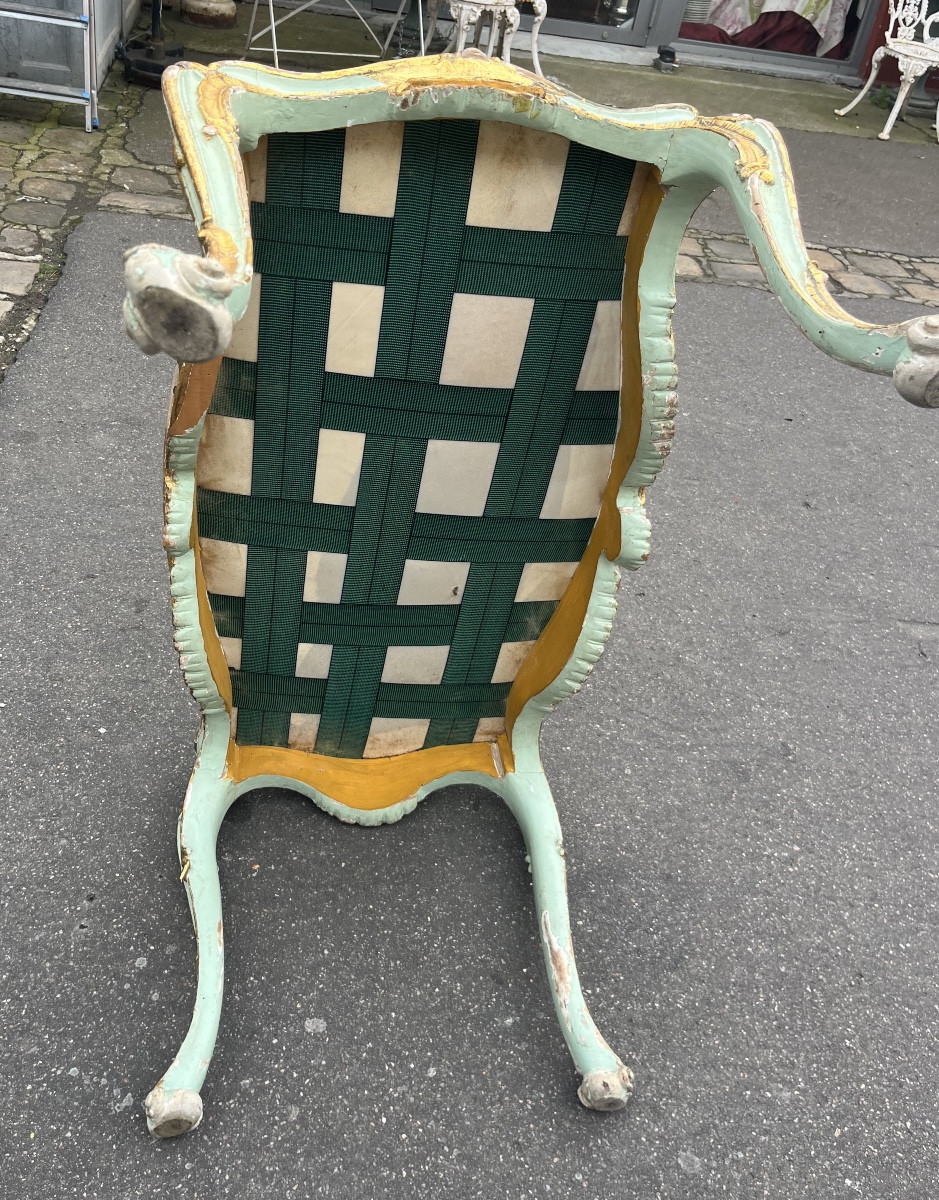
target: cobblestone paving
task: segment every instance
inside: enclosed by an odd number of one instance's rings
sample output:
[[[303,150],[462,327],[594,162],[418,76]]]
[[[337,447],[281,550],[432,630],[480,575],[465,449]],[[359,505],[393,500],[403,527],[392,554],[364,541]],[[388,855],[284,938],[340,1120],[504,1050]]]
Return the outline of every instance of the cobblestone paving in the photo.
[[[186,217],[187,209],[171,166],[140,161],[125,148],[131,119],[140,111],[146,90],[126,83],[120,70],[111,71],[99,96],[100,131],[86,134],[83,127],[84,113],[80,107],[1,96],[0,101],[0,376],[33,329],[44,304],[62,269],[67,236],[87,212],[97,209],[140,212],[161,216]]]
[[[809,244],[809,256],[828,277],[828,288],[834,296],[883,297],[913,302],[919,306],[939,306],[939,258],[915,258],[901,254],[888,254],[856,248],[823,247]],[[682,242],[677,268],[679,278],[768,288],[748,242],[741,236],[714,233],[692,228]]]
[[[98,209],[185,218],[189,216],[165,148],[158,150],[133,137],[131,123],[143,108],[147,89],[127,84],[119,67],[110,73],[100,94],[101,130],[88,135],[83,129],[83,110],[77,107],[0,96],[0,376],[29,335],[64,262],[66,237],[87,211]],[[916,259],[900,254],[873,253],[857,248],[812,246],[812,257],[829,278],[834,295],[896,298],[918,306],[939,307],[939,258]],[[767,288],[762,274],[744,237],[692,229],[683,241],[678,266],[679,279]]]

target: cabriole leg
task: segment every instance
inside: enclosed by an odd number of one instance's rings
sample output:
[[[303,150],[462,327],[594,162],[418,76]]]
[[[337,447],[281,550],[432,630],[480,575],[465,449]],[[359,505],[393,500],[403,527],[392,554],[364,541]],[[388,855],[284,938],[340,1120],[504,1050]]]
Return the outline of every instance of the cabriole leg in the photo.
[[[897,97],[883,130],[877,137],[881,140],[888,140],[894,125],[904,109],[911,89],[924,71],[913,64],[901,64],[900,68],[901,82]]]
[[[549,785],[543,773],[526,772],[508,775],[503,782],[503,797],[522,830],[531,865],[535,904],[548,978],[562,1032],[577,1070],[583,1077],[577,1096],[586,1107],[602,1111],[616,1110],[624,1106],[632,1090],[632,1073],[610,1049],[591,1018],[579,984],[571,938],[563,844],[560,823]]]
[[[884,48],[880,47],[873,55],[870,74],[864,86],[849,104],[835,111],[835,115],[844,116],[860,103],[870,90],[874,83],[878,73],[881,62],[884,56]]]
[[[224,815],[235,797],[232,784],[197,764],[189,785],[179,821],[178,838],[181,874],[187,893],[197,941],[197,994],[190,1028],[171,1066],[144,1102],[149,1131],[157,1137],[175,1137],[199,1125],[204,1111],[199,1093],[213,1053],[220,1020],[223,991],[224,961],[221,896],[216,856],[216,840]]]

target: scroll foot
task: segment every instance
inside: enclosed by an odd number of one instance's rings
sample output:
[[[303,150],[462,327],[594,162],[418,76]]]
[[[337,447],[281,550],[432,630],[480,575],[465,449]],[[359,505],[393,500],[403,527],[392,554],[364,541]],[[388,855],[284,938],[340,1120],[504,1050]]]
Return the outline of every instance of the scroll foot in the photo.
[[[616,1070],[593,1070],[585,1075],[578,1090],[578,1098],[585,1107],[598,1111],[614,1111],[624,1108],[633,1091],[633,1075],[628,1067],[622,1065]]]
[[[203,1116],[203,1106],[201,1098],[197,1092],[186,1089],[165,1092],[161,1085],[157,1085],[146,1098],[144,1105],[149,1130],[155,1137],[168,1138],[179,1136],[190,1131],[199,1125]]]
[[[920,407],[939,408],[939,315],[929,315],[912,322],[906,330],[907,340],[912,351],[911,357],[898,363],[893,372],[894,383],[899,393],[909,402]]]

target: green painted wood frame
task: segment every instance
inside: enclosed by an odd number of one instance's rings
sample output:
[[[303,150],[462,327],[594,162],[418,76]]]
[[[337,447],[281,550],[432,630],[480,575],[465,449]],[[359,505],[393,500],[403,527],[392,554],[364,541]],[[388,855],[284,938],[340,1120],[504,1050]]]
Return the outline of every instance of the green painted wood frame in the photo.
[[[585,1106],[606,1111],[624,1106],[633,1078],[593,1024],[580,989],[571,942],[561,830],[538,750],[541,723],[559,702],[577,691],[601,654],[612,625],[620,570],[636,570],[648,555],[649,531],[643,500],[670,448],[677,384],[671,324],[676,261],[685,227],[703,198],[719,185],[727,189],[770,285],[791,316],[817,346],[848,364],[892,376],[903,397],[924,407],[939,407],[939,316],[884,327],[855,320],[833,301],[802,240],[786,148],[772,126],[743,116],[706,118],[682,104],[622,112],[587,102],[538,77],[474,53],[408,60],[301,76],[241,62],[172,66],[164,75],[164,91],[175,135],[180,177],[198,226],[203,258],[158,246],[141,246],[127,253],[125,319],[129,333],[147,353],[165,351],[180,362],[166,443],[166,548],[169,557],[175,638],[185,678],[202,711],[196,761],[179,820],[177,847],[198,943],[197,995],[191,1026],[173,1063],[145,1101],[149,1127],[156,1136],[174,1136],[197,1126],[202,1116],[201,1088],[216,1043],[223,989],[223,925],[215,842],[225,813],[239,795],[261,785],[293,788],[343,820],[371,825],[398,820],[430,792],[453,783],[480,783],[502,797],[521,825],[531,862],[538,923],[556,1012],[581,1082],[578,1094]],[[624,290],[624,373],[619,434],[603,506],[581,566],[508,695],[507,733],[496,742],[416,751],[390,759],[350,760],[273,747],[237,746],[231,737],[231,685],[202,578],[195,515],[195,462],[218,362],[248,301],[253,266],[248,193],[242,157],[267,133],[327,130],[355,124],[442,118],[509,122],[559,134],[574,142],[648,165],[627,254]]]

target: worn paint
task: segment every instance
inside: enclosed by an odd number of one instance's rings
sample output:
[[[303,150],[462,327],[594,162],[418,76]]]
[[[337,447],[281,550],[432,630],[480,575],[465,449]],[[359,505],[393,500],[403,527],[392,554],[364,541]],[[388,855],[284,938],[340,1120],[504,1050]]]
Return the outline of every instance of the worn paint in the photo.
[[[520,824],[528,849],[548,977],[564,1038],[583,1081],[578,1094],[586,1106],[609,1111],[626,1103],[633,1079],[593,1024],[579,984],[571,942],[560,826],[537,746],[543,719],[560,701],[577,691],[599,658],[613,624],[620,569],[637,569],[650,554],[644,492],[661,467],[673,439],[677,384],[672,326],[675,265],[683,232],[698,203],[717,185],[727,189],[773,290],[816,345],[847,362],[894,377],[902,394],[913,402],[939,406],[939,318],[883,327],[858,321],[842,311],[825,289],[825,276],[805,252],[786,150],[773,128],[745,117],[703,117],[684,105],[622,111],[591,104],[515,67],[471,53],[371,64],[350,70],[299,75],[245,63],[172,66],[164,74],[164,92],[174,131],[179,173],[208,263],[161,246],[128,263],[127,325],[146,350],[154,347],[142,298],[153,277],[180,289],[190,312],[217,329],[208,362],[181,366],[173,395],[166,442],[164,543],[168,554],[175,640],[185,678],[202,714],[196,761],[180,817],[178,838],[181,872],[192,912],[198,952],[197,996],[190,1028],[169,1070],[147,1099],[148,1124],[163,1137],[195,1127],[203,1116],[199,1093],[211,1058],[221,1012],[224,971],[223,920],[214,842],[226,811],[240,794],[261,786],[289,786],[340,819],[370,826],[398,820],[430,792],[452,783],[481,783],[503,798]],[[231,683],[202,576],[195,510],[195,468],[200,436],[224,346],[220,333],[247,305],[253,268],[248,191],[242,157],[267,133],[325,129],[355,124],[431,117],[514,121],[641,162],[625,267],[623,317],[624,372],[620,421],[608,484],[590,543],[560,604],[515,681],[508,701],[507,732],[495,742],[414,752],[387,759],[345,760],[268,747],[239,747],[231,740]],[[172,336],[158,346],[173,352]]]
[[[543,910],[541,917],[542,933],[555,993],[565,1023],[570,1029],[571,971],[570,958],[555,936],[551,927],[549,911]]]

